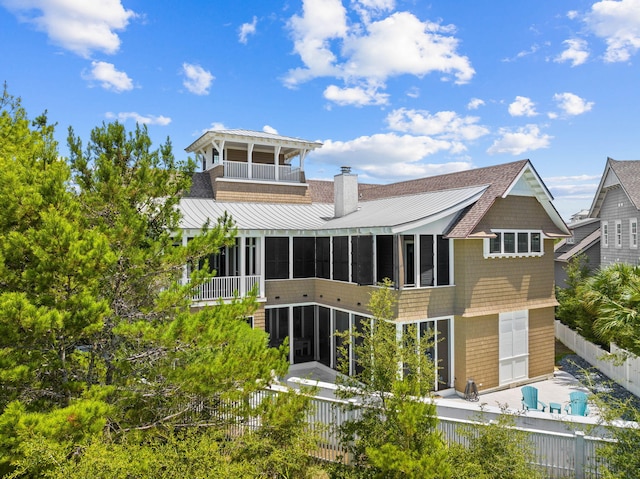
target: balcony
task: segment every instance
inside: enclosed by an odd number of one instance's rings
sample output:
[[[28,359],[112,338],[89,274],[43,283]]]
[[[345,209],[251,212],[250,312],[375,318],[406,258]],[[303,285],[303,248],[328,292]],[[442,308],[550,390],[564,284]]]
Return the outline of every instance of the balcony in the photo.
[[[224,177],[235,179],[248,179],[256,181],[271,181],[293,183],[301,183],[303,180],[302,168],[294,167],[290,165],[277,165],[271,164],[253,163],[229,161],[224,161]]]
[[[237,296],[242,297],[246,296],[254,287],[258,287],[258,297],[264,297],[264,285],[261,275],[250,275],[248,276],[225,276],[212,278],[198,287],[192,298],[195,302],[206,302],[232,299]]]

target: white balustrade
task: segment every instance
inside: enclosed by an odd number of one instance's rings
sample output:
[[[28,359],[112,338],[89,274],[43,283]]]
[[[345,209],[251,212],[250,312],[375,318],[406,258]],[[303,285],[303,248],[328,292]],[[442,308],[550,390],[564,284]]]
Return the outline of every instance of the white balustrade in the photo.
[[[276,165],[271,164],[251,163],[251,180],[264,181],[275,181],[299,183],[302,178],[302,172],[300,168],[295,168],[288,165],[278,165],[278,180],[276,180],[275,170]],[[248,163],[244,162],[224,161],[224,177],[228,178],[245,179],[249,179],[249,174]]]
[[[193,296],[193,300],[198,301],[214,301],[220,299],[231,299],[237,296],[241,297],[247,295],[257,284],[260,289],[260,275],[251,275],[247,276],[224,276],[212,278],[199,286]],[[258,291],[259,298],[264,295],[264,291]]]

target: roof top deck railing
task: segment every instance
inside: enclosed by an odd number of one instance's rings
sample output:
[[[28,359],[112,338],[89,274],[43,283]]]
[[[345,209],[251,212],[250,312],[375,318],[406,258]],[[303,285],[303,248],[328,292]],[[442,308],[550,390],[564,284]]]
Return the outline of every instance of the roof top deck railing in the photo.
[[[303,177],[301,168],[293,167],[290,165],[279,165],[256,163],[250,164],[246,162],[224,161],[224,178],[245,179],[259,181],[274,181],[294,183],[301,183]]]

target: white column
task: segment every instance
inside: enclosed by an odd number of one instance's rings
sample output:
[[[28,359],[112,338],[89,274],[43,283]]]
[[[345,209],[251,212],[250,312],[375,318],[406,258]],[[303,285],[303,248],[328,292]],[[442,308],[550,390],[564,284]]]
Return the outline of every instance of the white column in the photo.
[[[246,267],[246,238],[242,235],[239,239],[239,250],[238,254],[239,258],[239,272],[241,289],[240,293],[242,297],[246,296],[247,292]]]
[[[247,146],[247,151],[248,175],[248,179],[252,179],[252,153],[254,145],[253,143],[249,143]]]
[[[279,155],[281,150],[281,146],[276,146],[274,149],[274,157],[275,177],[275,181],[279,181]]]

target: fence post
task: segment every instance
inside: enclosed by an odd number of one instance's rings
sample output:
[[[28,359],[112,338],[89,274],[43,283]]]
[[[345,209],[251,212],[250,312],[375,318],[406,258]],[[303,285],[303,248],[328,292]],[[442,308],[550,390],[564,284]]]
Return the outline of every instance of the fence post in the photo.
[[[575,431],[575,479],[584,479],[585,451],[585,436],[584,432],[580,431]]]

